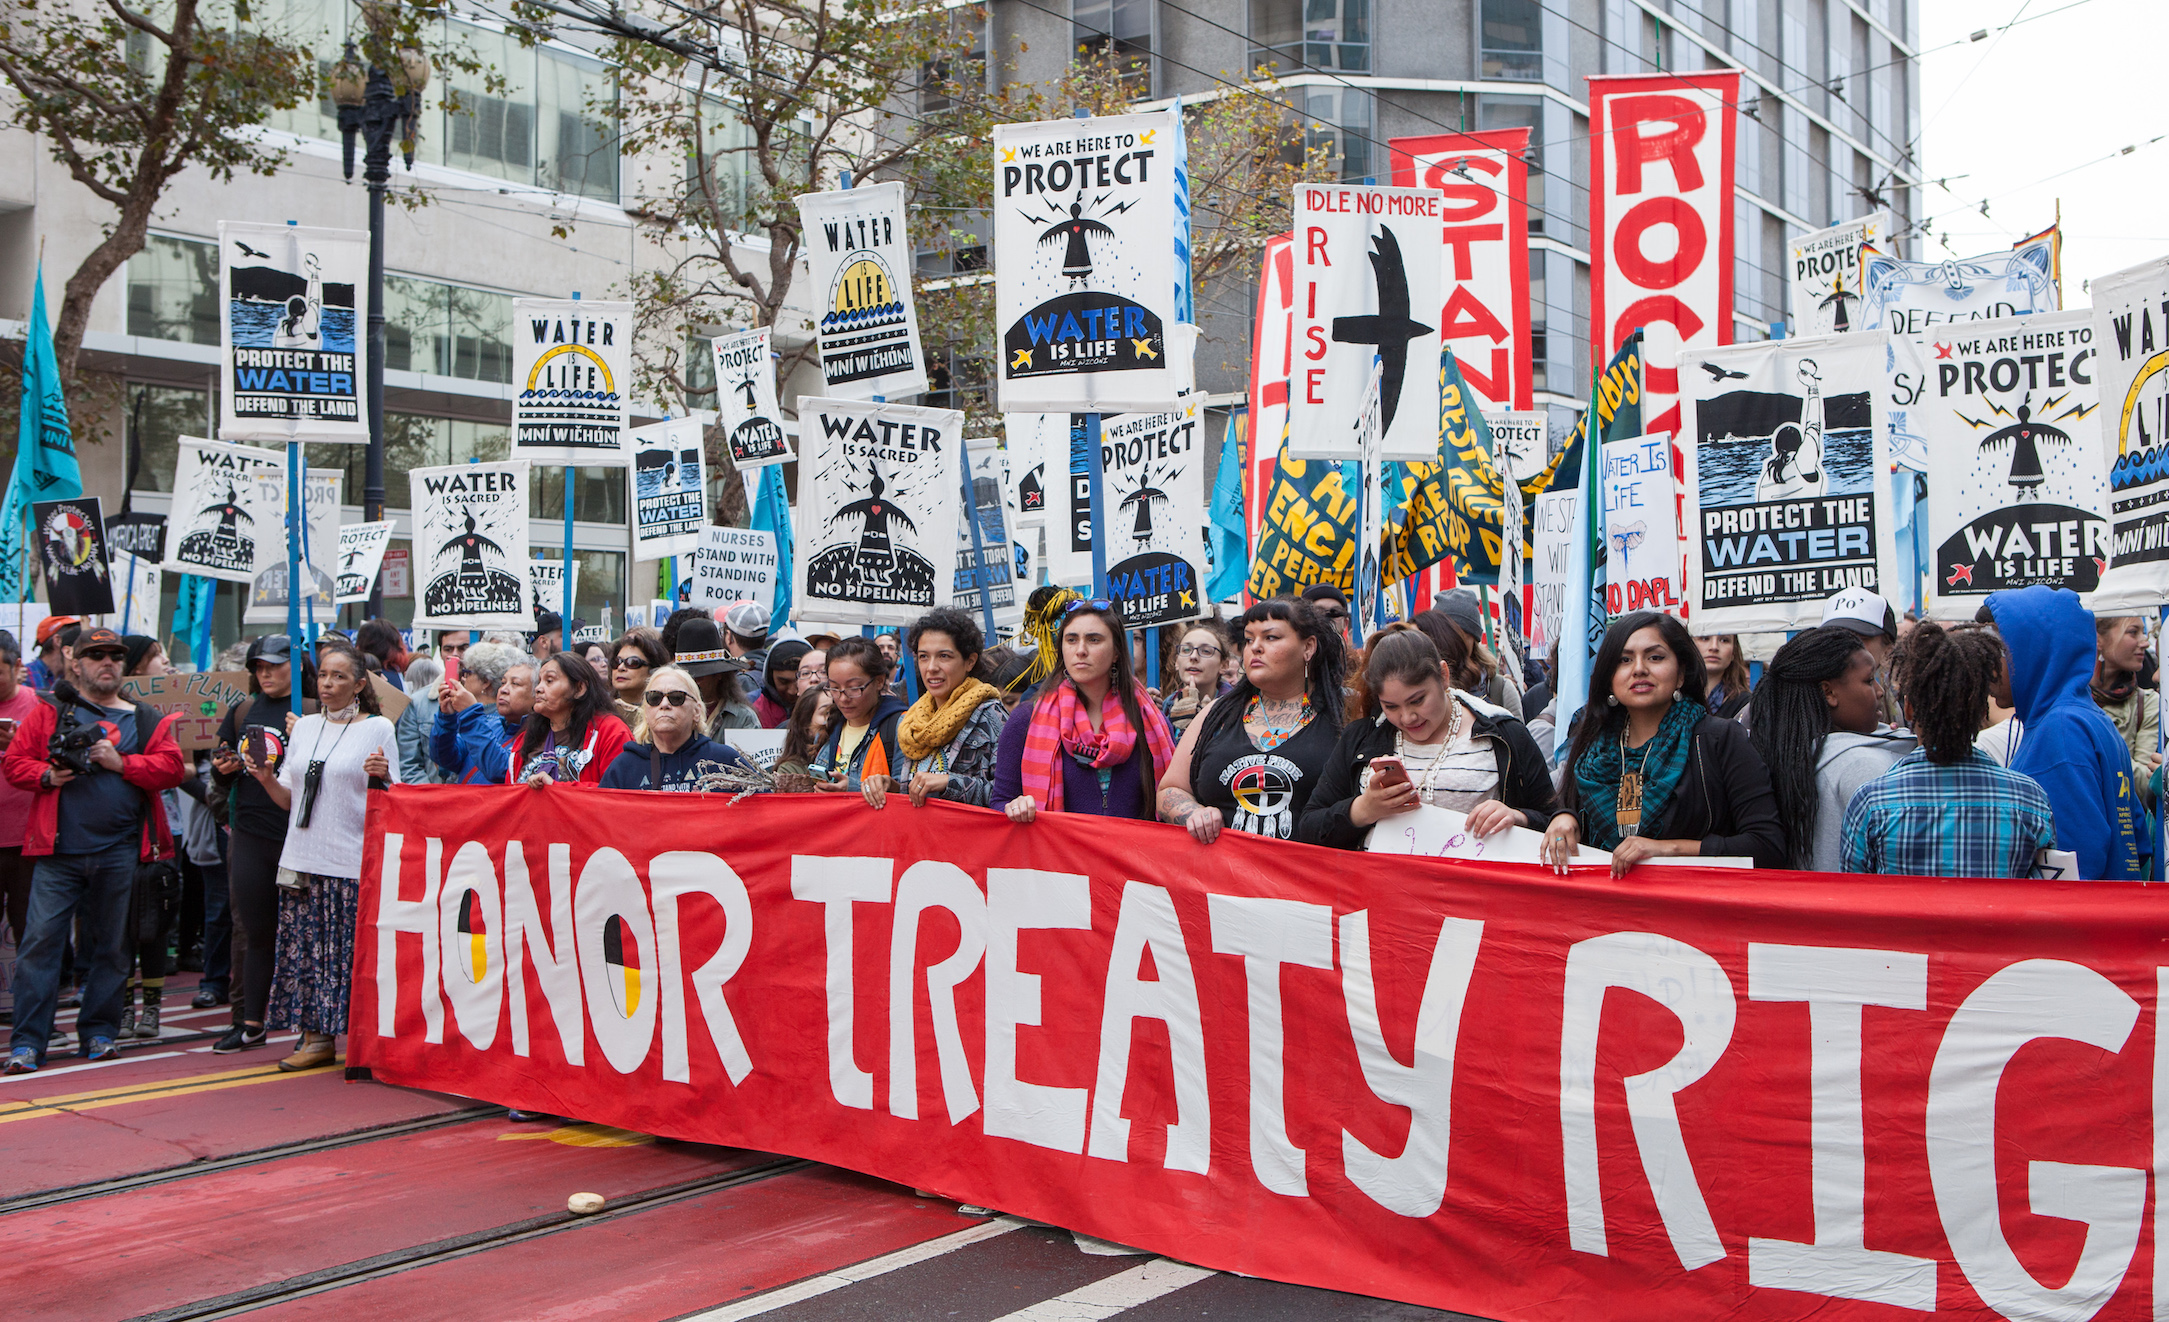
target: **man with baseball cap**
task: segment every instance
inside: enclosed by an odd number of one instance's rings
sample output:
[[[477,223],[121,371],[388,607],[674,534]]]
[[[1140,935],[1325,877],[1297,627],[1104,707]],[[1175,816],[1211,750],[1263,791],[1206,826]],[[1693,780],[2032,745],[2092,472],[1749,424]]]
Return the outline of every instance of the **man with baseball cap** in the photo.
[[[77,685],[67,685],[26,714],[0,765],[7,782],[33,794],[22,854],[37,859],[14,985],[15,1001],[11,1049],[0,1074],[32,1073],[43,1064],[57,1002],[61,947],[79,912],[88,970],[79,1020],[83,1054],[91,1060],[113,1059],[130,956],[126,927],[135,870],[140,859],[170,857],[174,846],[158,793],[179,786],[187,770],[171,728],[177,719],[120,696],[128,649],[122,636],[105,627],[82,630],[73,649]]]
[[[1877,664],[1877,681],[1884,724],[1903,726],[1902,712],[1888,679],[1889,662],[1898,640],[1897,614],[1884,597],[1863,587],[1856,586],[1841,590],[1826,602],[1821,622],[1825,626],[1838,626],[1858,635]]]
[[[748,704],[758,695],[761,678],[766,673],[770,616],[768,607],[752,601],[740,600],[725,608],[722,618],[725,648],[745,665],[745,669],[736,682],[742,697]]]
[[[58,680],[66,677],[66,653],[80,629],[80,618],[73,616],[49,616],[39,622],[35,632],[36,654],[28,666],[31,686],[39,692],[49,691]]]

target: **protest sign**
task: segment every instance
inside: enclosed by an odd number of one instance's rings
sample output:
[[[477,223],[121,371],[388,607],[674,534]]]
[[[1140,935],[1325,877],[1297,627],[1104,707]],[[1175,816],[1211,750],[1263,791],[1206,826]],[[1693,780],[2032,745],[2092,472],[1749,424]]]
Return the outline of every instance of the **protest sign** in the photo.
[[[779,560],[773,534],[765,529],[751,529],[710,525],[701,530],[699,549],[695,552],[689,606],[712,613],[740,600],[756,602],[766,607],[773,598]]]
[[[110,576],[113,582],[114,610],[102,620],[103,625],[123,634],[142,634],[156,637],[167,633],[167,624],[160,612],[162,593],[162,571],[156,553],[147,556],[119,550],[116,545],[110,563]],[[110,524],[107,530],[110,543],[114,528]]]
[[[633,304],[625,302],[536,299],[513,300],[514,382],[512,457],[565,465],[621,466],[627,462],[624,439],[631,382]]]
[[[1559,639],[1569,577],[1576,504],[1581,496],[1578,489],[1571,488],[1537,495],[1533,506],[1532,533],[1533,558],[1529,570],[1532,603],[1529,635],[1531,646],[1541,652]]]
[[[2108,460],[2113,555],[2093,602],[2096,612],[2157,607],[2169,603],[2169,259],[2159,259],[2092,281],[2096,389],[2101,403],[2102,443]]]
[[[1669,436],[1647,435],[1604,442],[1599,486],[1607,544],[1606,601],[1608,614],[1614,617],[1647,609],[1680,615],[1686,599]]]
[[[1859,327],[1863,294],[1861,251],[1863,245],[1885,246],[1891,232],[1891,214],[1881,209],[1865,217],[1796,237],[1788,243],[1793,322],[1801,336],[1817,336],[1849,332]]]
[[[223,440],[344,442],[366,444],[370,436],[361,393],[367,347],[358,331],[366,311],[357,290],[367,289],[368,237],[367,232],[223,221],[219,223],[221,372],[219,436]]]
[[[1442,196],[1442,237],[1446,250],[1439,325],[1442,347],[1453,353],[1472,392],[1490,409],[1529,409],[1533,403],[1527,191],[1529,132],[1528,128],[1390,138],[1394,185],[1438,190]]]
[[[2083,310],[1939,326],[1928,336],[1934,372],[1918,415],[1925,434],[1928,471],[1929,614],[1935,618],[1971,620],[1989,592],[2040,584],[2090,594],[2098,584],[2110,558],[2108,466],[2101,452],[2092,314]]]
[[[348,1060],[381,1080],[677,1139],[807,1157],[1201,1265],[1499,1319],[1657,1318],[2148,1317],[2154,1312],[2150,1201],[2162,1018],[2156,900],[2145,885],[1822,875],[1685,866],[1615,882],[1607,869],[1342,853],[1228,832],[1208,847],[1173,826],[1057,813],[1020,828],[993,812],[940,802],[873,813],[823,796],[765,795],[732,805],[623,791],[397,787],[371,796],[358,904]]]
[[[630,506],[633,512],[633,545],[635,560],[649,560],[690,553],[698,548],[701,529],[708,523],[703,427],[698,419],[684,417],[633,429],[625,435],[632,462],[628,466]]]
[[[1292,457],[1338,460],[1359,458],[1356,424],[1376,361],[1380,372],[1382,458],[1423,462],[1437,458],[1442,389],[1436,369],[1442,345],[1434,302],[1445,287],[1445,245],[1441,237],[1442,195],[1434,189],[1302,183],[1294,192],[1296,310],[1294,329],[1297,344],[1289,412],[1289,451]]]
[[[1735,110],[1741,78],[1736,71],[1701,71],[1589,78],[1590,225],[1592,362],[1608,362],[1637,328],[1645,329],[1644,431],[1651,433],[1680,431],[1681,362],[1689,352],[1731,343],[1733,336]]]
[[[531,596],[530,605],[539,626],[544,612],[561,615],[566,597],[565,577],[567,561],[537,557],[528,561],[528,574]],[[580,562],[576,559],[569,563],[571,578],[571,596],[577,601]],[[568,644],[571,639],[561,639]],[[561,620],[561,627],[567,622]]]
[[[248,584],[256,573],[260,544],[284,557],[284,452],[214,442],[183,436],[177,440],[178,458],[166,534],[164,570]]]
[[[1174,252],[1177,226],[1174,192],[1180,109],[1163,112],[995,125],[992,136],[999,402],[1004,411],[1111,413],[1167,407],[1192,382],[1178,343]]]
[[[966,452],[972,467],[972,509],[959,521],[956,535],[954,607],[982,621],[977,555],[983,553],[992,590],[991,603],[997,628],[1014,628],[1022,619],[1023,606],[1016,569],[1017,555],[1010,532],[1004,489],[1005,454],[994,437],[967,440]],[[975,551],[971,520],[979,524],[979,548]]]
[[[2023,240],[2011,249],[1957,260],[1906,261],[1872,244],[1861,249],[1864,304],[1860,319],[1861,328],[1915,336],[1950,322],[1984,320],[2059,310],[2061,304],[2055,277],[2058,237],[2054,230]]]
[[[114,611],[114,592],[101,504],[96,497],[80,497],[47,502],[34,502],[30,507],[36,538],[35,542],[51,608],[57,613],[73,615],[101,615]]]
[[[800,480],[793,560],[793,596],[799,619],[842,624],[909,624],[929,608],[952,603],[954,588],[954,533],[959,521],[963,415],[958,411],[807,397],[800,402]]]
[[[1542,864],[1542,833],[1511,825],[1489,836],[1473,836],[1467,829],[1467,814],[1419,802],[1412,810],[1381,819],[1366,835],[1363,847],[1365,852],[1476,860],[1494,863]],[[1585,845],[1575,854],[1576,863],[1593,864],[1609,862],[1611,854]]]
[[[1123,414],[1102,420],[1101,452],[1106,510],[1101,521],[1109,540],[1105,556],[1108,597],[1123,604],[1125,621],[1133,627],[1193,619],[1206,611],[1201,590],[1204,552],[1200,520],[1205,504],[1199,403],[1191,402],[1172,412]],[[1050,556],[1051,569],[1059,582],[1083,584],[1091,581],[1091,515],[1082,426],[1072,431],[1075,448],[1068,481],[1059,488],[1056,516],[1048,522],[1051,543],[1059,529],[1067,545]]]
[[[1244,589],[1255,601],[1296,594],[1316,583],[1332,583],[1346,592],[1353,591],[1357,556],[1360,478],[1355,464],[1293,459],[1282,450],[1266,493],[1263,520]]]
[[[744,755],[763,771],[773,771],[788,733],[785,729],[734,729],[720,731],[720,742]]]
[[[313,619],[328,626],[335,618],[340,545],[342,469],[306,469],[304,532],[298,558],[305,588],[300,618],[306,623]],[[285,623],[288,618],[288,545],[284,534],[274,543],[259,540],[257,569],[252,578],[243,616],[244,623]],[[279,519],[282,530],[286,522],[286,488],[282,481]]]
[[[384,598],[406,599],[412,595],[412,575],[413,557],[410,547],[393,547],[385,552],[380,568]]]
[[[1357,553],[1354,588],[1350,601],[1350,616],[1353,641],[1360,643],[1383,622],[1381,615],[1381,552],[1385,537],[1385,480],[1381,455],[1385,398],[1382,366],[1374,361],[1370,383],[1361,401],[1358,416],[1360,508],[1357,529]],[[1282,832],[1284,838],[1293,832]]]
[[[716,338],[713,342],[719,429],[734,467],[745,472],[792,459],[791,448],[780,422],[770,328],[766,326]]]
[[[1294,344],[1294,251],[1291,233],[1265,239],[1253,330],[1250,376],[1247,383],[1248,447],[1242,481],[1246,544],[1253,560],[1261,544],[1265,504],[1273,482],[1274,466],[1286,435]]]
[[[1687,482],[1694,544],[1688,556],[1690,609],[1698,631],[1745,633],[1812,628],[1820,622],[1823,603],[1843,588],[1858,586],[1889,595],[1898,581],[1886,440],[1878,416],[1887,385],[1885,336],[1854,333],[1842,336],[1762,342],[1685,356],[1680,369],[1689,394]]]
[[[1045,527],[1048,509],[1067,470],[1066,464],[1059,464],[1050,477],[1050,458],[1058,459],[1066,453],[1072,423],[1072,414],[1014,413],[1004,415],[1007,480],[1014,517],[1013,531]]]
[[[524,568],[530,561],[528,529],[529,465],[525,459],[410,469],[412,536],[420,593],[413,625],[422,628],[533,630],[532,591]]]
[[[802,223],[802,243],[819,320],[816,326],[825,396],[849,399],[902,396],[926,391],[927,381],[911,284],[914,253],[909,235],[904,184],[892,181],[864,187],[800,194],[795,199]]]
[[[248,672],[207,671],[153,676],[133,676],[123,680],[122,693],[130,699],[152,707],[162,715],[179,715],[171,731],[184,754],[216,748],[218,727],[230,707],[253,700]]]
[[[383,563],[393,527],[391,520],[341,525],[338,536],[337,603],[341,605],[364,602],[369,598]]]

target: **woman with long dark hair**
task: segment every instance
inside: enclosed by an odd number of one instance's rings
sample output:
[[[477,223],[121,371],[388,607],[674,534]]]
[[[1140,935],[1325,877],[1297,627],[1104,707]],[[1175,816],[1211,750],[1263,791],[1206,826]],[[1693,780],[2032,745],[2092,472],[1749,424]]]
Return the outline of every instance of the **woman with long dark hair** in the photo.
[[[1881,701],[1875,659],[1858,634],[1836,625],[1802,631],[1775,654],[1754,691],[1751,740],[1769,771],[1787,843],[1788,867],[1827,872],[1842,871],[1840,829],[1853,795],[1918,746],[1912,734],[1880,727]]]
[[[664,649],[660,633],[651,627],[637,626],[627,630],[611,647],[611,668],[605,674],[613,691],[615,712],[629,725],[638,722],[650,674],[670,662],[670,655]]]
[[[1610,627],[1591,665],[1590,686],[1565,765],[1561,811],[1550,820],[1542,846],[1543,858],[1563,873],[1582,842],[1610,851],[1615,878],[1651,857],[1752,856],[1757,867],[1785,867],[1785,839],[1765,766],[1741,724],[1711,715],[1704,704],[1706,682],[1702,656],[1680,620],[1646,610],[1625,616]]]
[[[827,686],[834,703],[834,716],[809,768],[815,792],[859,792],[867,775],[885,775],[898,764],[897,724],[907,705],[887,691],[892,667],[886,652],[872,638],[846,637],[829,649]]]
[[[899,761],[888,774],[864,777],[860,788],[870,806],[880,808],[888,791],[904,791],[914,806],[922,806],[929,796],[982,806],[988,803],[996,751],[1008,713],[999,692],[983,678],[984,639],[978,624],[961,611],[937,608],[912,623],[904,641],[915,658],[923,689],[922,695],[898,718],[896,732]]]
[[[1447,668],[1426,633],[1409,625],[1392,625],[1369,639],[1365,668],[1366,713],[1343,730],[1297,829],[1297,840],[1346,849],[1360,848],[1372,826],[1424,804],[1465,813],[1469,832],[1481,839],[1511,825],[1544,830],[1557,806],[1545,756],[1518,717],[1446,683]]]
[[[550,783],[598,784],[603,773],[631,739],[629,728],[616,713],[612,691],[588,662],[575,653],[557,652],[537,666],[533,707],[510,759],[508,783],[526,783],[537,788]]]
[[[1013,711],[1004,727],[997,756],[992,798],[1015,823],[1031,823],[1039,811],[1070,812],[1151,820],[1155,788],[1174,755],[1174,740],[1163,716],[1136,681],[1118,606],[1106,599],[1076,599],[1064,605],[1053,632],[1054,666],[1032,697]]]
[[[835,718],[833,696],[823,682],[804,682],[774,768],[777,788],[785,792],[809,792],[813,789],[810,768],[826,738],[828,728]]]
[[[1707,704],[1712,712],[1722,717],[1733,718],[1749,703],[1751,686],[1749,666],[1736,634],[1706,634],[1697,639],[1709,680]]]
[[[1328,627],[1308,600],[1277,598],[1253,604],[1230,630],[1242,638],[1243,675],[1229,692],[1215,700],[1187,729],[1158,788],[1160,820],[1184,825],[1200,843],[1212,843],[1223,827],[1290,840],[1336,744],[1342,725],[1345,655],[1338,630]]]
[[[786,639],[775,643],[767,649],[759,689],[751,705],[763,729],[783,728],[789,721],[797,700],[800,662],[813,648],[802,639]]]

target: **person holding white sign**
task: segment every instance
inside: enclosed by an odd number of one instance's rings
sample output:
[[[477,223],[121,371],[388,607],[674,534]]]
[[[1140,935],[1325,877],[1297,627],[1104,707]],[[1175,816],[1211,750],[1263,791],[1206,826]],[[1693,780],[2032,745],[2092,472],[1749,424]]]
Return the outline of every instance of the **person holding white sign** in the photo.
[[[1482,839],[1512,826],[1541,832],[1558,808],[1545,757],[1521,720],[1504,710],[1447,684],[1449,666],[1426,633],[1408,624],[1392,624],[1373,641],[1366,658],[1367,716],[1344,729],[1297,829],[1297,840],[1350,850],[1361,848],[1372,825],[1425,804],[1466,814],[1469,833]]]
[[[924,694],[900,716],[896,728],[899,762],[891,773],[864,776],[860,787],[869,806],[881,808],[888,791],[906,791],[914,808],[923,806],[929,796],[982,806],[989,802],[996,749],[1009,712],[999,692],[981,678],[984,642],[980,628],[964,612],[937,608],[911,625],[906,640],[917,662]]]

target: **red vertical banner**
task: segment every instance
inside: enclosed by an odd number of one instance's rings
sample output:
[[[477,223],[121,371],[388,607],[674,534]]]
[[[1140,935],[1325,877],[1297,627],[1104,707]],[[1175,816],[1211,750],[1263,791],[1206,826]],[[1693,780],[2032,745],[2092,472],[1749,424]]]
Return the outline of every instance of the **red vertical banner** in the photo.
[[[1737,72],[1709,72],[1590,77],[1591,175],[1590,201],[1591,323],[1593,362],[1604,363],[1637,327],[1645,328],[1645,431],[1677,433],[1681,419],[1677,357],[1680,350],[1732,343],[1735,247],[1731,203],[1735,167]]]
[[[1266,239],[1253,330],[1253,348],[1248,392],[1249,442],[1244,478],[1244,503],[1247,549],[1253,557],[1257,552],[1265,498],[1271,489],[1274,469],[1288,413],[1288,396],[1293,340],[1294,292],[1292,234],[1280,234]],[[1246,585],[1244,603],[1253,603]]]
[[[1438,189],[1444,194],[1443,236],[1449,255],[1440,300],[1442,340],[1455,357],[1465,381],[1489,409],[1529,409],[1533,399],[1527,196],[1527,128],[1479,132],[1460,132],[1391,139],[1392,181],[1396,186]]]

